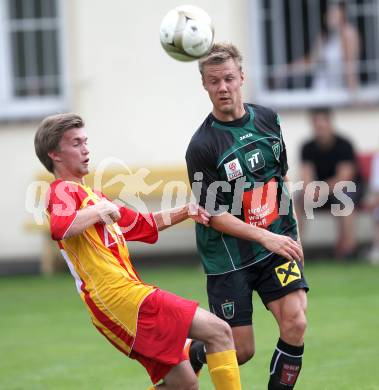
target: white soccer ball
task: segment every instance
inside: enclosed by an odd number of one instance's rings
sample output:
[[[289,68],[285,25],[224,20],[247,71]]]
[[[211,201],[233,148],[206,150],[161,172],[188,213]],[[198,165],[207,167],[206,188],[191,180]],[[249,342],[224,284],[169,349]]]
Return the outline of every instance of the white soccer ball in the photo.
[[[161,45],[170,56],[180,61],[191,61],[196,60],[205,55],[209,52],[212,46],[214,38],[214,30],[211,19],[205,11],[198,7],[190,5],[183,5],[169,11],[162,21],[160,28],[160,37]]]

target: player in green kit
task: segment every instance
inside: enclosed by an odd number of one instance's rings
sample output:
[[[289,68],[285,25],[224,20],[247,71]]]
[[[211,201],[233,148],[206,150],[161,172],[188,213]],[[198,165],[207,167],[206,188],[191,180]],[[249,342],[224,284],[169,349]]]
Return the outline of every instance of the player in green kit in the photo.
[[[208,55],[199,62],[203,85],[209,95],[214,108],[192,138],[186,154],[187,167],[193,192],[199,203],[211,213],[211,228],[196,226],[197,247],[207,276],[207,292],[211,311],[228,322],[232,328],[239,363],[243,364],[254,355],[255,345],[252,318],[252,292],[256,290],[267,309],[271,311],[279,326],[279,340],[272,356],[268,390],[293,389],[301,369],[306,325],[307,290],[308,286],[303,273],[303,253],[297,230],[297,224],[291,197],[286,185],[288,168],[285,146],[277,114],[269,108],[243,103],[241,90],[244,80],[244,74],[241,66],[242,58],[237,48],[230,44],[216,44]],[[198,344],[191,349],[191,363],[200,366],[204,360],[202,347]]]

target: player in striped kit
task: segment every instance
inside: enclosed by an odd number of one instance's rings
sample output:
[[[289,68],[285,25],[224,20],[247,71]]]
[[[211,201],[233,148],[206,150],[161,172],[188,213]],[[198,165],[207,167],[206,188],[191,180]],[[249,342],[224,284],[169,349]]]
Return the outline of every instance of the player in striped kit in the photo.
[[[75,280],[80,297],[86,305],[94,325],[115,347],[128,356],[139,361],[147,370],[156,389],[198,389],[198,384],[196,376],[183,350],[186,338],[190,337],[203,341],[206,347],[209,371],[216,389],[240,389],[239,371],[230,326],[212,314],[198,307],[197,302],[187,300],[143,282],[132,265],[126,241],[140,241],[153,244],[157,239],[159,231],[191,217],[197,222],[205,225],[209,224],[209,214],[200,207],[193,216],[189,205],[157,213],[141,214],[127,208],[116,206],[103,195],[86,186],[82,178],[88,173],[89,153],[83,120],[77,115],[68,113],[45,118],[40,125],[35,137],[35,148],[37,156],[46,168],[55,175],[56,180],[50,186],[47,209],[52,238],[56,240]],[[164,383],[156,385],[162,378]]]

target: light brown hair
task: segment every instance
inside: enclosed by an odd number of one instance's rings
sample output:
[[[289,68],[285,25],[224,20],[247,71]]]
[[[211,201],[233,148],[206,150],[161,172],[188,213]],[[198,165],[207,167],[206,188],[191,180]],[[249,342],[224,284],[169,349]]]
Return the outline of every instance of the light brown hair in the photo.
[[[209,53],[198,61],[200,73],[203,74],[204,66],[207,65],[216,65],[221,64],[231,59],[239,66],[240,70],[242,69],[242,61],[243,59],[241,54],[237,47],[230,43],[226,43],[222,42],[223,43],[217,43],[213,45]]]
[[[34,143],[36,155],[49,172],[53,173],[54,169],[53,161],[48,154],[53,151],[59,150],[59,144],[62,137],[65,132],[71,129],[84,127],[84,121],[80,116],[74,113],[63,113],[46,117],[40,124],[34,138]]]

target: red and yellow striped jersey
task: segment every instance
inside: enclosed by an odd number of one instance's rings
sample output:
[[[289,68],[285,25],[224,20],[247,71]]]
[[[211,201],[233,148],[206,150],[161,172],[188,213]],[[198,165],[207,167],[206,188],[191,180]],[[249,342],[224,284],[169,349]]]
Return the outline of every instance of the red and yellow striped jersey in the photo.
[[[111,225],[99,223],[89,227],[81,235],[65,238],[66,233],[74,221],[79,210],[90,205],[95,204],[104,196],[100,193],[95,192],[90,188],[74,182],[56,180],[51,184],[48,196],[48,203],[47,212],[49,216],[52,239],[57,240],[62,254],[75,280],[78,292],[89,310],[93,322],[100,332],[105,336],[119,349],[127,354],[131,351],[137,330],[137,321],[139,308],[145,297],[153,291],[156,287],[143,283],[132,265],[126,241],[142,241],[148,243],[155,243],[158,237],[158,231],[152,214],[141,214],[125,207],[120,207],[121,218],[118,222]]]

